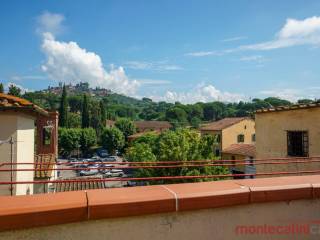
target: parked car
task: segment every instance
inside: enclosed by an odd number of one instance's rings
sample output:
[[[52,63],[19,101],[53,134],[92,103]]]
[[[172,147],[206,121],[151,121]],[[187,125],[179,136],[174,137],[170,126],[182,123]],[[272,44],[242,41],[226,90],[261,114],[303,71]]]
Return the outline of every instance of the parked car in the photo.
[[[113,162],[117,161],[117,156],[109,156],[104,159],[107,161]]]
[[[88,170],[84,170],[80,171],[80,176],[88,176],[95,175],[99,173],[98,169],[92,168]]]
[[[112,169],[112,170],[105,173],[104,176],[107,177],[123,177],[124,175],[124,174],[123,170],[119,169]]]
[[[78,163],[78,160],[74,158],[70,158],[72,159],[68,160],[68,164],[66,165],[71,166],[72,166],[77,163]]]
[[[99,149],[97,152],[97,155],[103,158],[105,158],[109,155],[107,151],[108,150],[103,149]]]
[[[101,164],[100,167],[105,167],[106,168],[110,167],[114,167],[114,165],[108,164]],[[100,169],[101,174],[102,173],[106,173],[110,171],[110,169]]]

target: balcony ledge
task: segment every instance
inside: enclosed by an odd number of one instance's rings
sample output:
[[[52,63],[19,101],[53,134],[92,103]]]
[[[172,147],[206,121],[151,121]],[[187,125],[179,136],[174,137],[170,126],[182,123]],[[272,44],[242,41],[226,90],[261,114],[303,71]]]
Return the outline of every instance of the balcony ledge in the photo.
[[[11,230],[60,224],[97,219],[124,217],[194,210],[227,207],[243,204],[282,201],[287,201],[305,199],[320,198],[320,175],[266,178],[239,180],[230,180],[213,182],[177,184],[160,185],[140,187],[106,189],[70,192],[8,197],[4,196],[0,197],[0,231]]]

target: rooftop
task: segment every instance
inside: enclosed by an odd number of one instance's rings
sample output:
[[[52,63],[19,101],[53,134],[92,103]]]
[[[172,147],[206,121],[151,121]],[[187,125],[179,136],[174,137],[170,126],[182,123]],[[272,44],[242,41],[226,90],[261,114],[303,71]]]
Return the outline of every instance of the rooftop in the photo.
[[[225,153],[239,155],[254,157],[255,157],[255,155],[256,149],[254,144],[233,144],[223,150],[223,153]]]
[[[213,122],[205,124],[202,125],[200,129],[201,130],[217,131],[222,130],[229,127],[246,119],[250,119],[246,117],[235,117],[233,118],[225,118],[218,121]]]
[[[10,95],[0,93],[0,111],[20,111],[24,112],[28,114],[39,114],[47,116],[50,114],[45,110],[25,99],[24,99]]]
[[[135,121],[135,124],[138,129],[142,129],[146,128],[153,129],[167,129],[172,127],[172,124],[167,121]]]
[[[296,110],[305,109],[315,108],[320,107],[320,103],[319,102],[317,103],[303,104],[299,104],[287,106],[283,106],[268,108],[260,109],[256,111],[256,114],[263,113],[277,112],[284,111]]]

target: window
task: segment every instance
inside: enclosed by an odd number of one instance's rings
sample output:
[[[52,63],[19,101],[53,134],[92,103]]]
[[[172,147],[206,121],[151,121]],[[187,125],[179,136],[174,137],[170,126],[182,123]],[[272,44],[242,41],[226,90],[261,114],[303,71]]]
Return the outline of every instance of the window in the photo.
[[[308,155],[309,145],[308,136],[308,132],[306,131],[287,131],[287,144],[288,156],[305,157],[309,156]]]
[[[256,135],[254,134],[252,134],[252,142],[255,142],[256,140]]]
[[[52,129],[50,128],[43,128],[43,145],[50,145],[51,143],[51,135]]]
[[[244,141],[244,135],[243,134],[239,134],[237,137],[237,142],[239,143],[243,143]]]

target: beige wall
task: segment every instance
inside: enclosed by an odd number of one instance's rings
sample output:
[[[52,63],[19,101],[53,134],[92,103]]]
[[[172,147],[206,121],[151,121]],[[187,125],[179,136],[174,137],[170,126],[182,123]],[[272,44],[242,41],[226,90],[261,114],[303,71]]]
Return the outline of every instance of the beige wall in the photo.
[[[319,221],[320,217],[320,199],[311,199],[286,202],[281,202],[241,205],[237,206],[175,213],[154,215],[150,215],[139,217],[108,219],[93,221],[94,220],[71,224],[59,225],[29,229],[4,232],[0,233],[0,240],[12,240],[21,239],[28,240],[34,239],[59,240],[64,239],[91,240],[112,239],[125,240],[129,239],[134,240],[174,240],[178,239],[189,240],[199,239],[203,240],[224,239],[228,240],[237,239],[319,239],[320,233],[320,228],[319,224],[314,223],[315,229],[308,235],[300,234],[284,234],[280,235],[274,234],[241,234],[241,227],[244,226],[275,226],[286,226],[294,224],[307,224],[313,221]],[[237,225],[239,230],[237,235]]]
[[[270,158],[287,157],[287,130],[297,131],[308,131],[309,137],[309,156],[320,156],[320,108],[311,108],[307,109],[304,109],[256,114],[256,158]],[[290,171],[320,169],[320,163],[310,163],[308,164],[272,165],[257,166],[257,171],[282,171]]]
[[[222,150],[228,147],[232,144],[238,144],[237,137],[240,134],[244,134],[244,143],[248,144],[252,144],[252,136],[255,132],[255,122],[250,119],[246,119],[242,121],[229,127],[222,130]]]
[[[34,163],[34,119],[29,117],[30,116],[5,113],[0,113],[0,140],[10,139],[12,135],[14,143],[13,146],[13,162],[27,162]],[[20,184],[16,185],[13,185],[13,195],[25,195],[28,191],[31,195],[33,192],[33,184]],[[34,175],[32,171],[22,171],[18,172],[13,172],[13,181],[33,181]],[[0,146],[0,162],[10,162],[10,157],[11,153],[10,148],[10,144],[4,144]],[[6,186],[2,185],[0,188],[0,195],[10,195],[10,186]],[[9,172],[5,173],[1,173],[0,179],[4,181],[10,181],[10,173]],[[24,165],[20,164],[13,168],[30,168],[30,165]],[[6,168],[10,168],[9,164]]]

